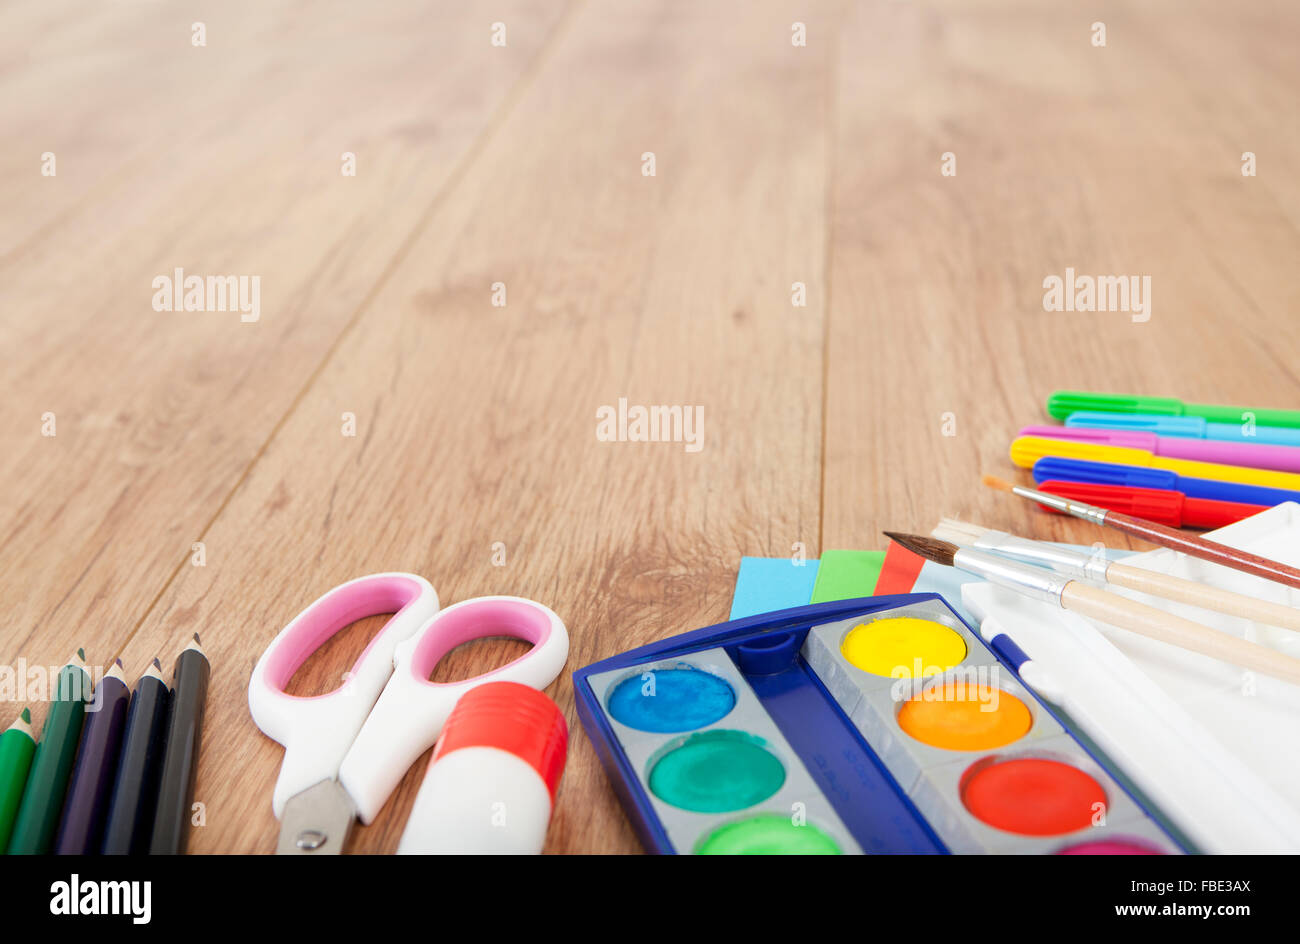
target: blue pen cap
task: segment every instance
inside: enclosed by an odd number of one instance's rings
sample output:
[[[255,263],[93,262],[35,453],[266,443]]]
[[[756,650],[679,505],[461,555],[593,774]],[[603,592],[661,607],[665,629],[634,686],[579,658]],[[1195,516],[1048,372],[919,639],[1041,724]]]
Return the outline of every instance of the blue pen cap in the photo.
[[[1184,438],[1207,438],[1207,422],[1204,418],[1191,416],[1167,416],[1148,414],[1125,414],[1085,411],[1080,411],[1071,414],[1066,420],[1066,425],[1071,427],[1095,429],[1131,430]]]
[[[1178,476],[1171,471],[1151,468],[1051,457],[1043,457],[1034,462],[1033,477],[1039,483],[1052,479],[1088,483],[1162,489],[1178,489]]]

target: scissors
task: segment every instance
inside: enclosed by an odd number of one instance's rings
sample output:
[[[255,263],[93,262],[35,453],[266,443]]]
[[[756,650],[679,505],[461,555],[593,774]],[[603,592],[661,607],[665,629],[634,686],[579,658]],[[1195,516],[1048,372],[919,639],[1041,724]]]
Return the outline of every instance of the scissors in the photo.
[[[355,819],[371,823],[411,764],[437,740],[446,719],[462,694],[485,681],[516,681],[542,690],[558,676],[568,657],[568,636],[562,620],[545,605],[514,596],[490,596],[470,599],[441,610],[437,593],[426,579],[409,573],[382,573],[362,577],[337,586],[313,602],[280,631],[256,664],[249,683],[249,707],[254,721],[263,732],[284,746],[285,753],[272,798],[273,811],[281,823],[277,854],[340,854]],[[291,696],[283,690],[298,668],[329,638],[360,618],[394,614],[371,640],[337,689],[317,697]],[[534,644],[530,652],[493,671],[451,684],[428,681],[441,657],[465,641],[496,635],[511,635]]]

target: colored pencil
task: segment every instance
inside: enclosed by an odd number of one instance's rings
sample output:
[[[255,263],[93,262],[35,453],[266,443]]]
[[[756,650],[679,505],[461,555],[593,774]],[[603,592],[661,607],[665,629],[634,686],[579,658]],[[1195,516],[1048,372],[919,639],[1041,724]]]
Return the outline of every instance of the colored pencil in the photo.
[[[1151,542],[1205,560],[1268,579],[1292,587],[1300,588],[1300,570],[1285,564],[1155,523],[1089,504],[1060,497],[1037,489],[1013,485],[992,475],[984,475],[984,485],[1034,501],[1070,515],[1131,534]]]
[[[151,854],[183,854],[187,844],[201,738],[203,712],[210,670],[209,664],[196,633],[193,640],[178,656],[175,667],[172,700],[161,772],[157,806],[149,849]]]
[[[46,719],[33,759],[27,782],[8,845],[9,854],[46,854],[52,848],[83,723],[86,701],[91,692],[91,679],[84,660],[84,649],[79,651],[59,672]]]
[[[36,744],[31,725],[30,708],[24,708],[18,717],[0,738],[0,854],[6,848],[28,776]]]
[[[1137,634],[1296,684],[1300,684],[1300,660],[1119,595],[1080,580],[1042,568],[1021,564],[1004,557],[958,546],[948,542],[916,535],[885,532],[887,536],[912,552],[942,565],[956,567],[1034,599],[1046,602]]]
[[[155,658],[138,681],[131,701],[123,737],[121,754],[106,818],[102,850],[104,854],[142,854],[147,852],[156,808],[158,785],[165,740],[170,691],[163,679],[159,661]]]
[[[91,704],[87,709],[87,716],[63,811],[55,850],[56,854],[84,855],[98,852],[117,764],[130,694],[123,677],[123,664],[119,658],[100,681]]]

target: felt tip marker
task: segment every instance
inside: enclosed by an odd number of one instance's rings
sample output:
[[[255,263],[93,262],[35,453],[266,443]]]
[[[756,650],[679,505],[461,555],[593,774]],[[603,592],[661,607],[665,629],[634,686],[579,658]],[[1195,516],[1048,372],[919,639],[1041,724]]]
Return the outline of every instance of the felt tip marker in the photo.
[[[1265,426],[1300,427],[1300,411],[1189,403],[1177,399],[1076,391],[1055,391],[1047,400],[1047,411],[1052,418],[1063,419],[1076,412],[1107,412],[1199,417],[1210,421],[1229,424],[1251,422]]]
[[[1158,436],[1153,433],[1135,430],[1117,430],[1061,426],[1030,426],[1020,430],[1019,436],[1033,436],[1146,450],[1157,456],[1289,472],[1300,472],[1300,448],[1295,447]]]
[[[1048,456],[1037,460],[1033,466],[1033,476],[1036,482],[1055,480],[1173,490],[1191,497],[1259,505],[1271,507],[1289,501],[1300,501],[1300,491],[1278,489],[1185,476],[1166,470],[1112,463],[1060,458]]]
[[[1300,491],[1300,474],[1238,466],[1156,456],[1148,450],[1035,436],[1020,436],[1013,441],[1009,455],[1016,465],[1030,469],[1038,459],[1049,456],[1152,467],[1195,477]]]
[[[1178,528],[1216,529],[1236,522],[1265,510],[1270,506],[1187,497],[1179,491],[1053,480],[1038,484],[1042,491]],[[1054,508],[1046,508],[1055,513],[1062,513]]]
[[[1082,411],[1070,414],[1065,421],[1067,427],[1124,430],[1146,432],[1162,436],[1244,443],[1266,444],[1288,446],[1300,446],[1300,428],[1262,426],[1251,423],[1216,423],[1194,416],[1164,416],[1148,414],[1128,414]]]

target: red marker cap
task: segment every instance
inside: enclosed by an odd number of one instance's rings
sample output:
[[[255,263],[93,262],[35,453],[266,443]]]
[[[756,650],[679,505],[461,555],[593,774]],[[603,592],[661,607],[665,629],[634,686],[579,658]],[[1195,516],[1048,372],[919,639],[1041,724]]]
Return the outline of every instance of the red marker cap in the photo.
[[[1104,508],[1173,527],[1187,527],[1212,529],[1236,522],[1266,509],[1263,505],[1187,497],[1180,491],[1105,484],[1050,480],[1038,485],[1040,490],[1066,498],[1096,505]]]

